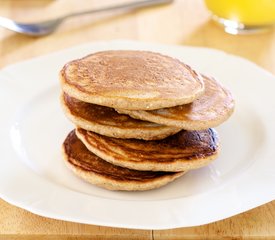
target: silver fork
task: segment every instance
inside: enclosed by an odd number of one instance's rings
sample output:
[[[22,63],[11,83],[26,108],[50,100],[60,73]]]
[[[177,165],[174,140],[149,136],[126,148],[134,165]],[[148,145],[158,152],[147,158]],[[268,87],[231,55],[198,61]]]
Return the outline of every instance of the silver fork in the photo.
[[[172,3],[174,0],[142,0],[144,1],[139,1],[127,3],[119,5],[114,5],[101,8],[94,9],[80,12],[72,13],[55,19],[34,23],[20,23],[4,17],[0,17],[0,26],[4,27],[10,30],[23,34],[33,36],[41,36],[49,34],[55,31],[57,28],[65,19],[81,15],[96,13],[115,10],[124,10],[122,9],[128,10],[146,7],[155,5]]]

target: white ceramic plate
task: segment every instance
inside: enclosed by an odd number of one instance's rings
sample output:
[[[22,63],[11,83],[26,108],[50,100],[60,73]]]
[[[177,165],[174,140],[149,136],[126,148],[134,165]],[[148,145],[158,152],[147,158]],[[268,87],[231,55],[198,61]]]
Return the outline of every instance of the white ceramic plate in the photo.
[[[81,46],[6,67],[0,73],[1,140],[0,177],[0,196],[10,203],[42,216],[77,222],[108,226],[141,229],[162,229],[200,225],[223,219],[261,205],[275,199],[275,78],[270,74],[249,61],[213,49],[161,45],[127,41],[113,41],[109,42],[99,42]],[[232,117],[217,129],[220,135],[222,147],[220,157],[212,164],[202,169],[192,171],[176,181],[160,189],[144,192],[112,192],[88,184],[77,178],[64,166],[60,151],[62,142],[73,126],[64,116],[59,105],[59,96],[60,90],[58,76],[58,72],[67,61],[84,56],[89,53],[108,49],[142,49],[161,52],[176,57],[189,64],[203,73],[215,76],[233,92],[236,100],[236,110]]]

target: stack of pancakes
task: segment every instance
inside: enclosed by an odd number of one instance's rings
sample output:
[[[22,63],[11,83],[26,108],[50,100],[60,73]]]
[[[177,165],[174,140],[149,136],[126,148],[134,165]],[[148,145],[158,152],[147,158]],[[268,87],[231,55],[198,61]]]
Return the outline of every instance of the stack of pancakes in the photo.
[[[63,144],[63,153],[65,161],[70,169],[77,175],[91,183],[112,190],[147,190],[162,186],[181,176],[187,171],[205,166],[217,157],[219,145],[216,131],[212,128],[222,123],[232,114],[234,107],[234,101],[230,92],[214,79],[199,74],[190,67],[176,59],[156,53],[144,51],[105,51],[92,54],[85,57],[67,63],[60,72],[60,77],[62,90],[61,103],[67,117],[76,125],[76,129],[69,133]]]

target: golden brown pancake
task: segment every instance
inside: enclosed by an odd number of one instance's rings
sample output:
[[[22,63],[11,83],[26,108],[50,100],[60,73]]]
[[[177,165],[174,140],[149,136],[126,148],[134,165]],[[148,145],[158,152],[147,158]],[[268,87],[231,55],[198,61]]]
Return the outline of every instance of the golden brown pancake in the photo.
[[[73,97],[82,101],[114,108],[134,110],[149,110],[175,106],[192,102],[200,96],[204,90],[204,85],[200,75],[189,66],[176,59],[156,53],[144,51],[119,50],[121,51],[107,51],[94,53],[83,58],[69,62],[63,68],[60,73],[60,79],[63,91]]]
[[[77,129],[76,133],[78,137],[85,145],[89,150],[101,158],[113,164],[131,169],[150,171],[166,171],[170,172],[183,171],[202,167],[208,164],[217,157],[218,150],[219,146],[218,142],[217,133],[212,129],[200,131],[181,131],[174,135],[162,140],[148,141],[133,139],[120,139],[107,137],[81,129]]]
[[[170,126],[178,127],[187,130],[200,130],[215,127],[227,120],[233,112],[234,108],[234,100],[229,90],[225,88],[213,78],[204,76],[205,90],[204,94],[192,103],[174,107],[170,108],[166,108],[148,111],[132,111],[120,109],[117,109],[118,112],[127,114],[134,118],[148,121]]]
[[[64,93],[61,97],[61,104],[67,117],[77,126],[81,128],[101,134],[106,136],[120,138],[132,138],[148,140],[162,139],[168,136],[180,131],[181,129],[158,124],[145,121],[137,120],[132,118],[127,115],[117,113],[114,109],[107,107],[84,102],[71,97]]]
[[[74,130],[69,133],[63,144],[63,153],[66,164],[75,174],[86,181],[101,187],[112,190],[141,191],[160,187],[183,175],[183,172],[173,173],[175,172],[160,172],[140,171],[132,170],[113,165],[101,159],[89,151],[85,146],[77,137]]]

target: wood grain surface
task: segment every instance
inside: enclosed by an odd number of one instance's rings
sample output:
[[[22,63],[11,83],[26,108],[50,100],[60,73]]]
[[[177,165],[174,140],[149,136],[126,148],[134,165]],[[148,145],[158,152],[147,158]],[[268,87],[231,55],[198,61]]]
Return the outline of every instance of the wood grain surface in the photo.
[[[53,34],[42,38],[29,37],[17,34],[0,27],[0,68],[16,62],[85,43],[98,40],[123,39],[131,39],[151,42],[216,48],[248,59],[275,74],[275,33],[274,29],[260,34],[237,36],[226,34],[221,28],[211,21],[210,14],[205,7],[202,0],[179,0],[168,6],[154,7],[142,10],[127,12],[115,12],[75,18],[67,21]],[[162,239],[275,239],[275,201],[234,217],[202,226],[158,231],[148,230],[136,230],[104,227],[73,223],[45,218],[33,214],[13,206],[0,199],[0,240],[21,239]],[[127,1],[113,0],[98,1],[94,0],[16,0],[2,0],[0,4],[0,16],[5,16],[17,20],[28,22],[47,19],[67,13]]]

